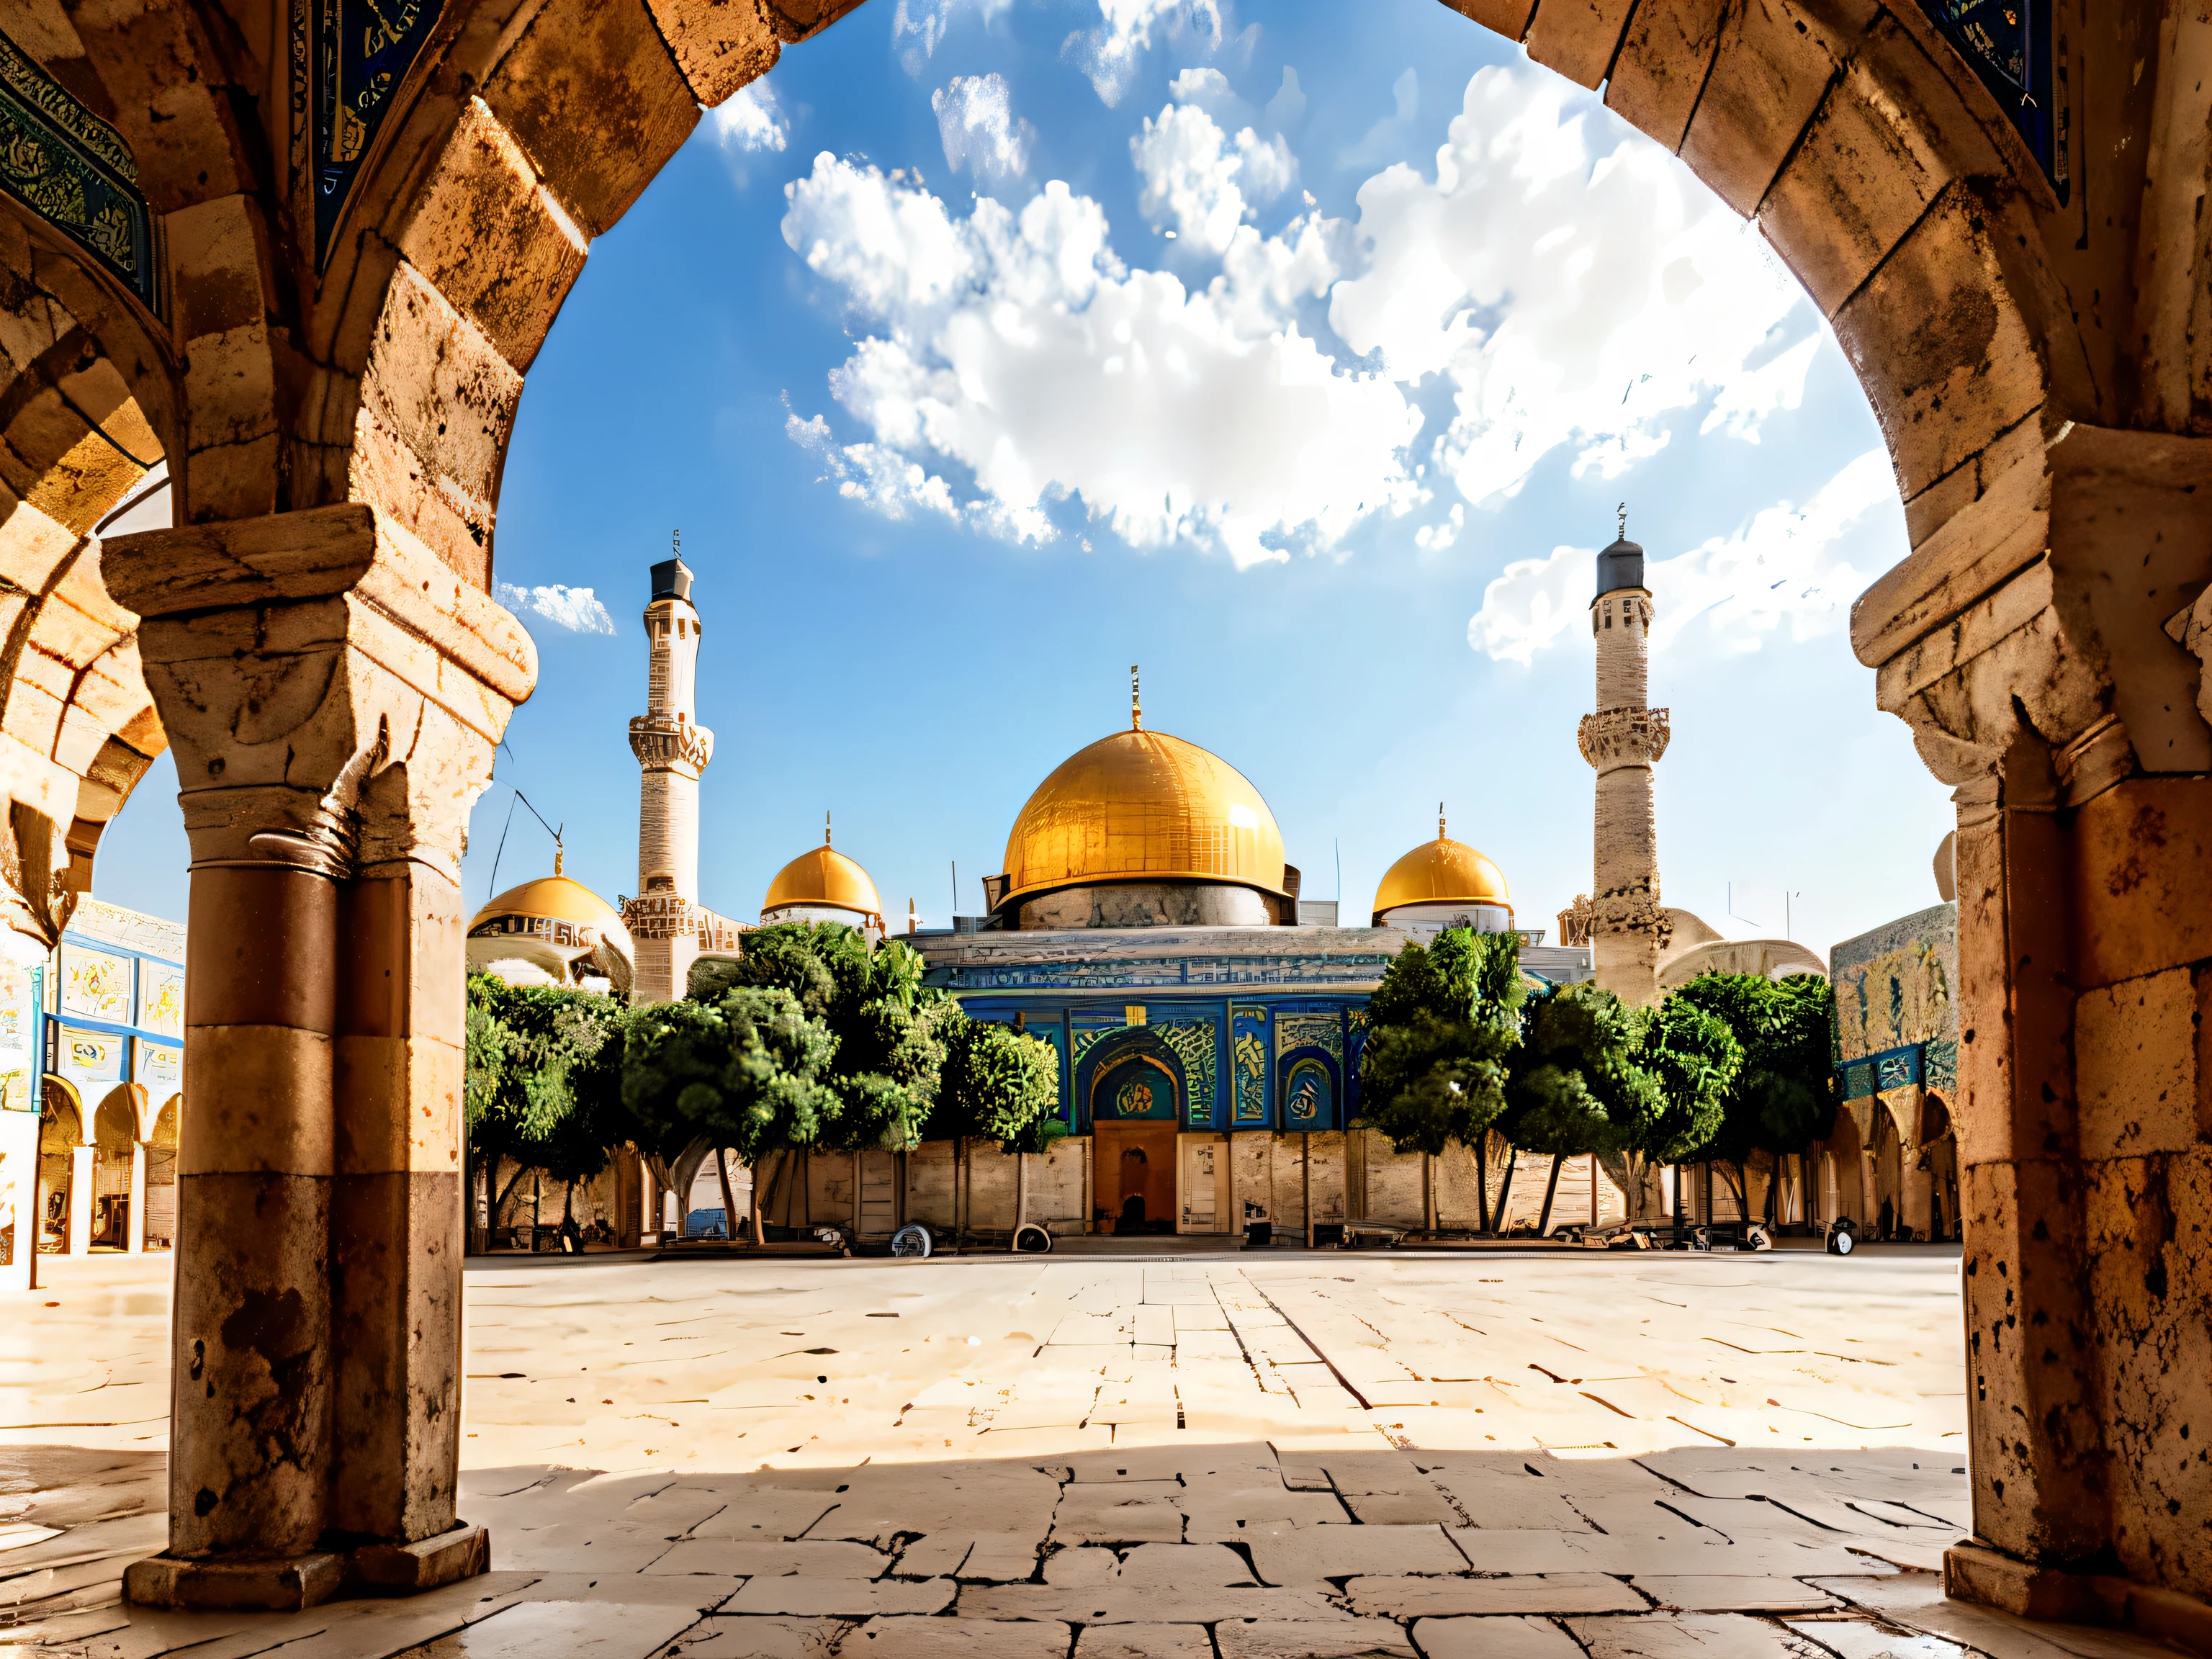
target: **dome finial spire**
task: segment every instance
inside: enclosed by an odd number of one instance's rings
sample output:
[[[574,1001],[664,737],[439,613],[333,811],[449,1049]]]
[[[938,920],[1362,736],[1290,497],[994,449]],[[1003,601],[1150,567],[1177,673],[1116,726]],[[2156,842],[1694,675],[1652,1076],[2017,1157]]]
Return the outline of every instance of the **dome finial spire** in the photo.
[[[1446,831],[1446,822],[1443,802],[1440,800],[1438,811],[1438,839],[1440,842],[1447,839]]]
[[[1619,539],[1625,541],[1626,538],[1626,531],[1627,513],[1625,500],[1618,505],[1617,511],[1619,527]]]
[[[832,812],[825,809],[824,842],[825,847],[832,846]]]
[[[1139,665],[1133,664],[1130,671],[1132,678],[1132,731],[1142,731],[1142,716]]]

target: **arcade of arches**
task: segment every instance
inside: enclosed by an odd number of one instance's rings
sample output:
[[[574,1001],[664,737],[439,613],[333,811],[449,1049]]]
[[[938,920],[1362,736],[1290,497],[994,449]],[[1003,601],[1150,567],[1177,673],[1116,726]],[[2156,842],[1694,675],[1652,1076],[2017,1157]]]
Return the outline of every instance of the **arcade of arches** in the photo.
[[[13,925],[52,944],[84,891],[102,828],[162,745],[175,749],[192,860],[169,1554],[132,1570],[138,1600],[295,1603],[327,1593],[347,1571],[402,1589],[481,1566],[483,1535],[458,1526],[461,836],[496,738],[536,673],[528,635],[488,597],[502,455],[525,375],[583,260],[700,118],[855,0],[432,0],[391,29],[323,32],[305,0],[22,0],[9,8],[0,111],[72,188],[9,180],[0,225],[1,854]],[[1855,607],[1853,646],[1958,804],[1960,1000],[1956,1199],[1965,1222],[1977,1547],[1953,1553],[1953,1592],[2045,1611],[2089,1603],[2084,1566],[2142,1616],[2211,1595],[2212,1097],[2199,1044],[2212,983],[2212,246],[2203,205],[2212,136],[2212,20],[2160,0],[2051,0],[2056,135],[2039,156],[1919,0],[1455,0],[1673,150],[1765,234],[1832,320],[1888,438],[1912,549]],[[101,515],[156,460],[173,479],[176,528],[99,541]]]

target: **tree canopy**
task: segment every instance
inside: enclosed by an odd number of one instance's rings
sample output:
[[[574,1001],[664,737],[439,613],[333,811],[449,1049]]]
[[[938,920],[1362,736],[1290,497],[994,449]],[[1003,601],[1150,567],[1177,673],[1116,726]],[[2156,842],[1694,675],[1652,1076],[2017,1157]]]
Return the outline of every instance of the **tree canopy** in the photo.
[[[1693,978],[1669,1000],[1705,1012],[1726,1027],[1741,1053],[1741,1063],[1721,1089],[1717,1120],[1710,1139],[1698,1151],[1734,1169],[1741,1197],[1741,1170],[1754,1150],[1781,1155],[1798,1152],[1832,1132],[1836,1107],[1830,1084],[1833,1036],[1833,1002],[1830,984],[1818,975],[1796,975],[1777,981],[1760,975],[1712,974]]]
[[[823,1079],[836,1043],[820,1021],[808,1018],[798,999],[785,990],[738,987],[711,1005],[687,999],[642,1006],[631,1012],[621,1083],[623,1102],[647,1134],[661,1144],[685,1143],[699,1136],[756,1165],[764,1153],[815,1144],[839,1110],[839,1098]]]
[[[1586,981],[1559,987],[1532,1000],[1521,1042],[1510,1059],[1508,1089],[1508,1138],[1520,1149],[1559,1158],[1618,1151],[1635,1121],[1651,1112],[1658,1090],[1656,1079],[1638,1063],[1644,1044],[1649,1014],[1625,1005],[1615,994]]]
[[[1427,947],[1409,940],[1394,959],[1368,1005],[1369,1031],[1360,1062],[1361,1121],[1384,1134],[1397,1151],[1438,1153],[1451,1139],[1475,1145],[1506,1110],[1507,1060],[1520,1040],[1520,1009],[1528,994],[1518,969],[1518,936],[1449,928]]]
[[[723,971],[730,988],[774,989],[789,995],[803,1015],[817,1022],[832,1042],[817,1079],[836,1098],[811,1141],[832,1150],[900,1149],[915,1145],[938,1094],[939,1078],[945,1061],[947,1030],[962,1018],[955,999],[923,983],[924,963],[914,950],[895,939],[873,945],[857,929],[833,923],[785,923],[764,927],[746,937],[743,957]]]
[[[511,987],[489,975],[476,975],[467,981],[463,1112],[471,1155],[494,1170],[501,1158],[544,1170],[564,1183],[590,1179],[607,1165],[611,1149],[633,1138],[633,1127],[621,1097],[620,1070],[626,1012],[616,999],[595,993],[558,988]]]
[[[1057,1051],[1048,1042],[1002,1024],[962,1018],[949,1027],[945,1058],[934,1110],[928,1118],[929,1133],[939,1137],[994,1139],[1008,1152],[1040,1152],[1067,1130],[1059,1118],[1059,1065]]]

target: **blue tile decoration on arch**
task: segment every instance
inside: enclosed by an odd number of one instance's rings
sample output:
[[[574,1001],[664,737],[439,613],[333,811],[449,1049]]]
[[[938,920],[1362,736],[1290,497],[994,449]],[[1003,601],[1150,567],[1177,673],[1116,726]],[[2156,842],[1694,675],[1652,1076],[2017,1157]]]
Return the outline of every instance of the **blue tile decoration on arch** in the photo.
[[[1271,1120],[1268,1106],[1268,1082],[1272,1049],[1270,1025],[1272,1011],[1267,1005],[1239,1003],[1232,1006],[1232,1048],[1235,1085],[1231,1114],[1232,1126],[1267,1125]]]
[[[395,105],[395,95],[427,43],[442,10],[443,0],[295,0],[295,59],[303,49],[301,10],[312,3],[315,17],[313,70],[314,215],[318,268],[324,264],[361,168],[379,129]]]
[[[49,77],[39,64],[3,34],[0,34],[0,187],[81,248],[157,314],[162,307],[151,218],[132,155],[118,133]]]
[[[2054,79],[2053,36],[2050,0],[1920,0],[1922,11],[1961,54],[2021,135],[2063,204],[2069,199],[2070,187],[2067,147],[2069,116],[2063,76]]]
[[[1334,1107],[1334,1086],[1325,1065],[1318,1059],[1309,1055],[1293,1061],[1289,1069],[1285,1089],[1284,1128],[1290,1132],[1332,1129],[1335,1127]]]

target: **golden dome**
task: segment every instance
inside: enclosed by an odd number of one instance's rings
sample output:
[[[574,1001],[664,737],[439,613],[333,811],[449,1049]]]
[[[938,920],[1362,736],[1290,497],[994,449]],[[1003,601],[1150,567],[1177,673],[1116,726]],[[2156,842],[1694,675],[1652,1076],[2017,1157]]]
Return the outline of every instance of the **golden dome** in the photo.
[[[826,844],[810,849],[788,863],[775,878],[762,904],[763,914],[787,907],[813,906],[843,908],[880,921],[881,903],[876,889],[866,872],[856,862]]]
[[[1255,787],[1234,769],[1205,749],[1166,733],[1133,729],[1114,733],[1083,749],[1061,763],[1034,792],[1013,825],[1006,853],[1006,890],[1000,904],[1044,890],[1097,881],[1214,881],[1241,884],[1284,895],[1285,852],[1276,821]]]
[[[558,873],[524,883],[492,898],[478,911],[469,926],[471,933],[491,918],[515,915],[597,927],[606,935],[627,943],[627,936],[619,913],[599,896],[579,883]]]
[[[1512,911],[1507,883],[1498,866],[1479,850],[1444,836],[1440,818],[1438,837],[1406,854],[1389,869],[1377,889],[1373,907],[1373,921],[1379,926],[1389,911],[1404,906],[1420,904],[1491,904]]]

